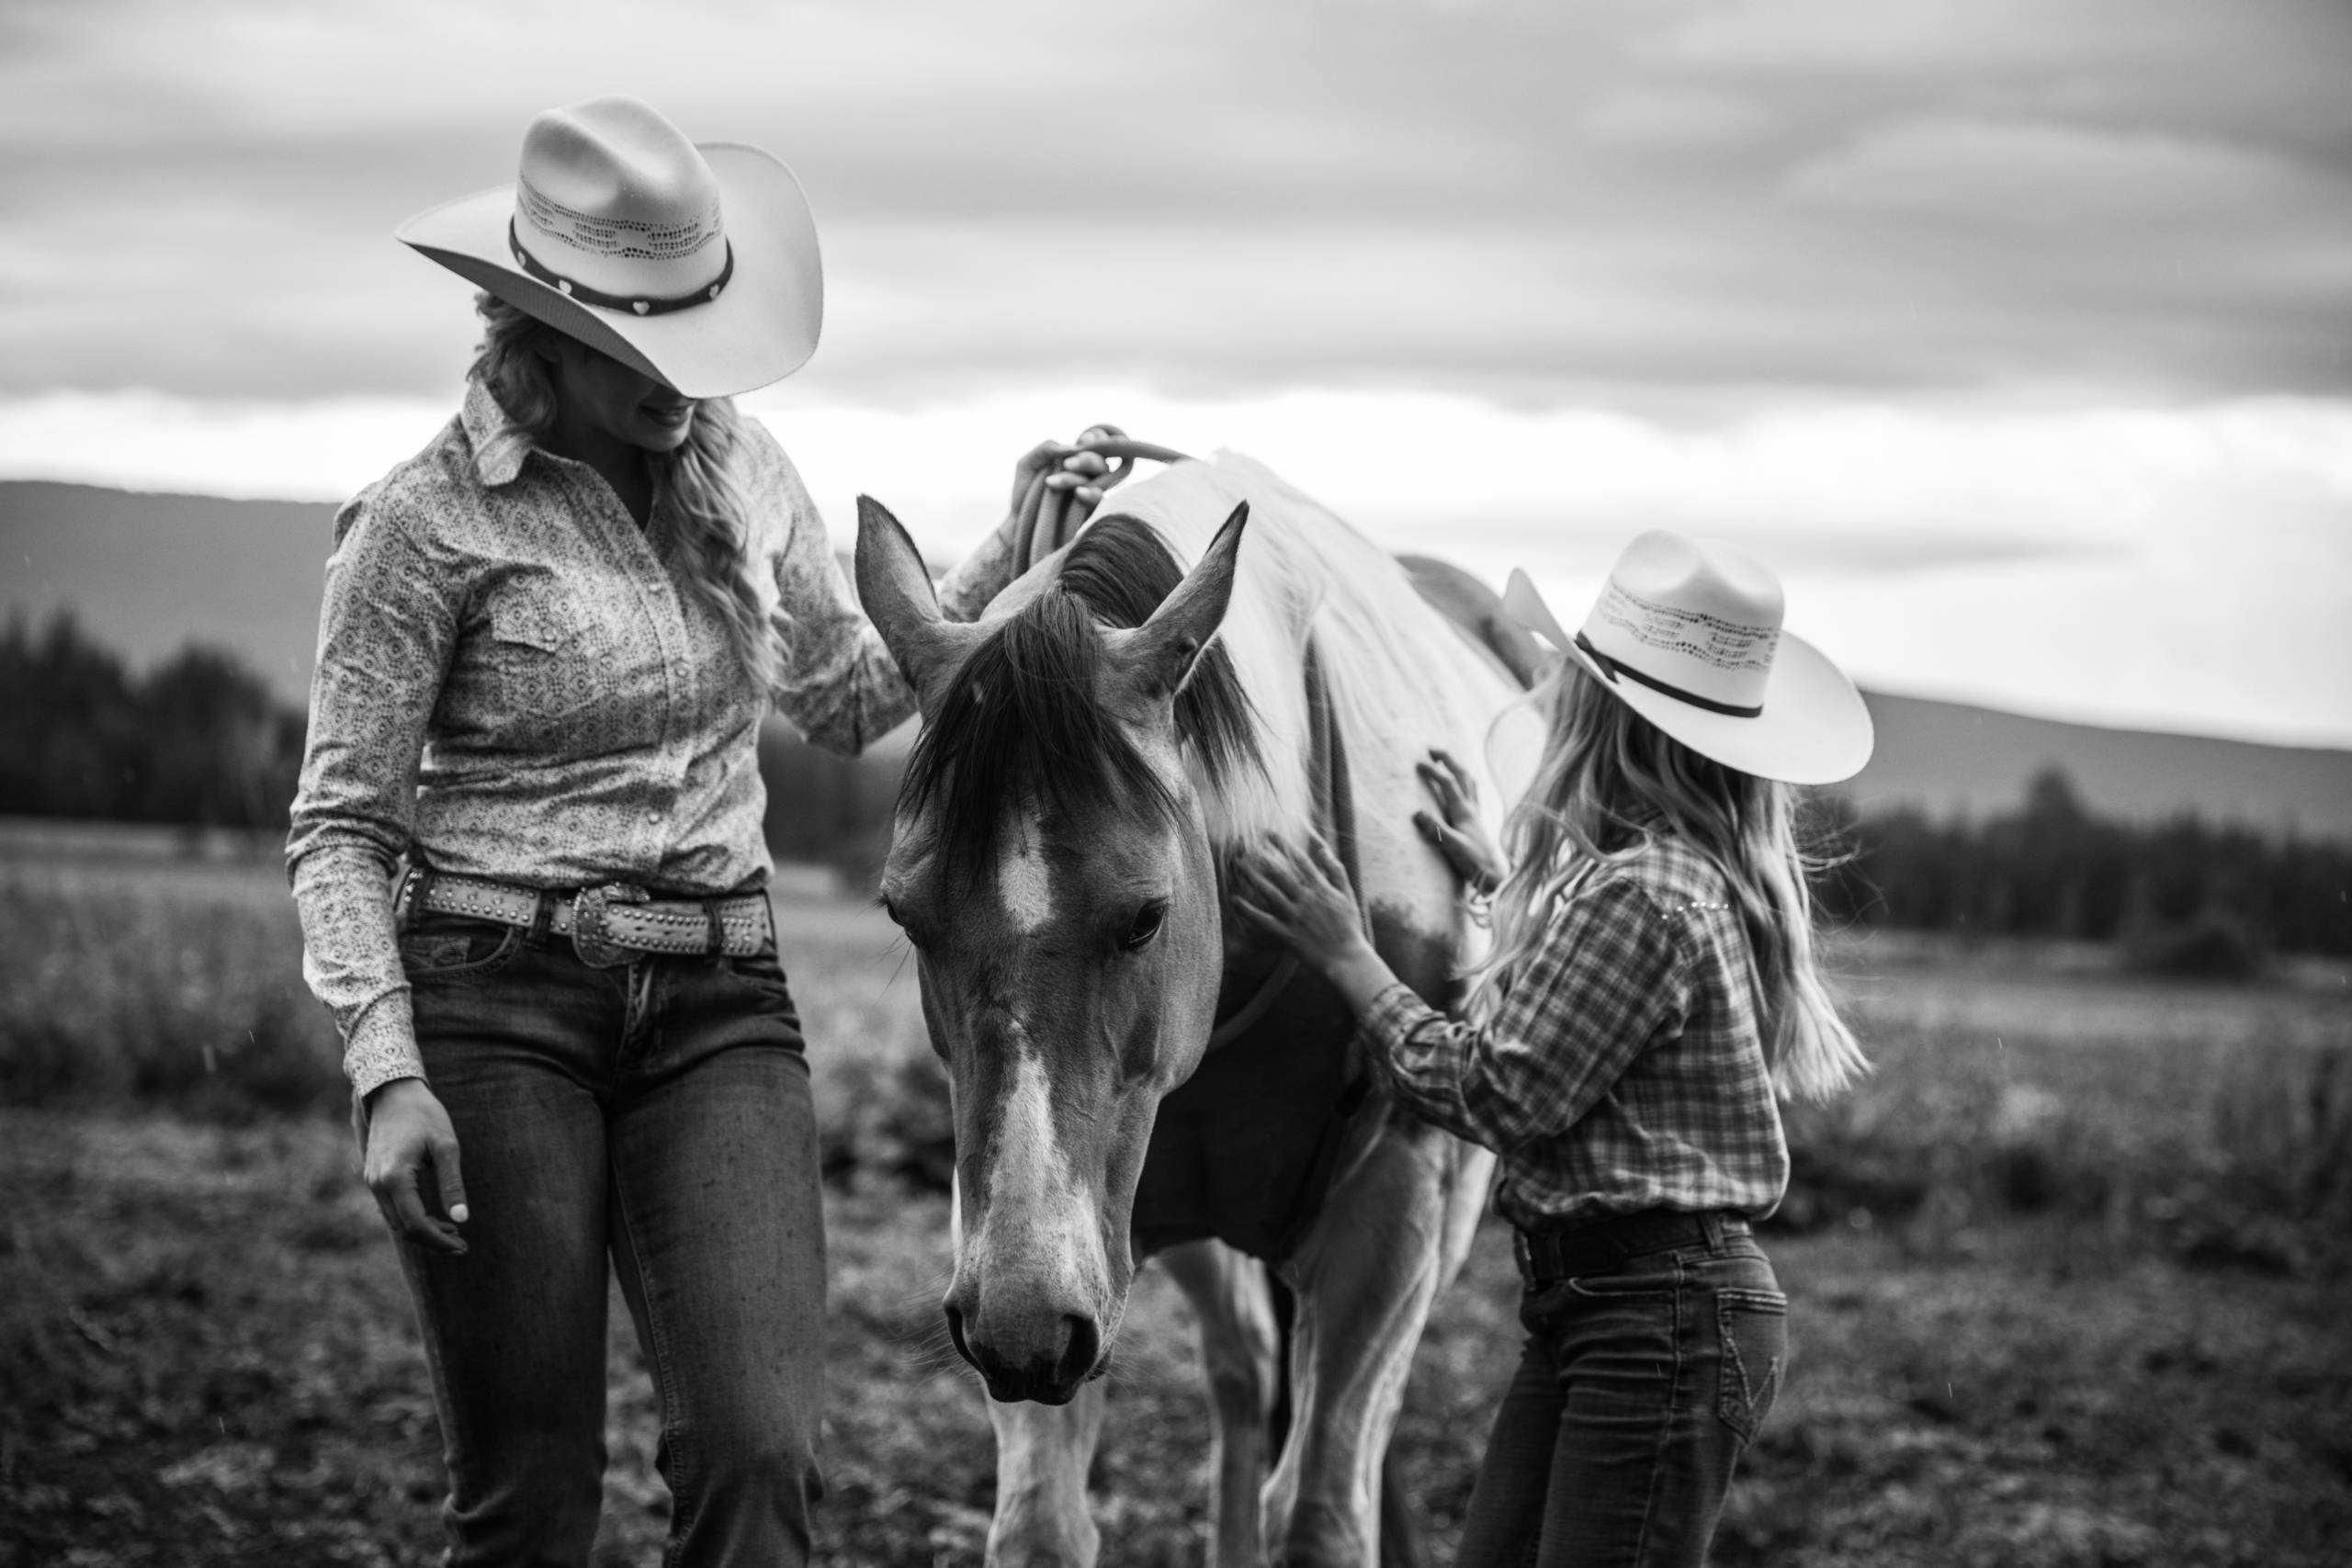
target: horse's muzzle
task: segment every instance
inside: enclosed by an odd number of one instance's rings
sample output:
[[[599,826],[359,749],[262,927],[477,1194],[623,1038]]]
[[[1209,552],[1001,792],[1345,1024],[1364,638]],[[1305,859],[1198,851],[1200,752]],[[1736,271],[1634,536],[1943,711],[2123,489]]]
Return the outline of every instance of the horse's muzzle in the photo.
[[[1050,1405],[1066,1404],[1097,1371],[1102,1351],[1101,1330],[1091,1317],[1064,1314],[1055,1333],[1026,1353],[1000,1354],[988,1341],[968,1338],[963,1312],[951,1302],[944,1307],[951,1337],[959,1354],[980,1373],[990,1397],[1001,1403],[1031,1401]]]

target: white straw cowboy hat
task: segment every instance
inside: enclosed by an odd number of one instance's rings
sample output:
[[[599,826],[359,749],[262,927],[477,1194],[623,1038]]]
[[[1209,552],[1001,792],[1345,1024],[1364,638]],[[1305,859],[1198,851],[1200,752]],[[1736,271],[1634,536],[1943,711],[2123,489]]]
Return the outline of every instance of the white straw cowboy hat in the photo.
[[[804,364],[817,345],[822,316],[821,265],[813,221],[800,185],[784,163],[753,147],[720,142],[694,144],[650,106],[629,96],[607,96],[542,113],[525,130],[518,182],[475,193],[413,216],[395,231],[401,242],[557,329],[696,399],[738,394],[782,378]]]
[[[1755,557],[1728,545],[1653,529],[1637,536],[1623,551],[1581,631],[1568,635],[1523,570],[1511,571],[1504,605],[1514,619],[1578,661],[1613,694],[1671,738],[1725,766],[1763,778],[1809,785],[1843,781],[1860,771],[1873,750],[1873,726],[1868,710],[1852,682],[1814,646],[1782,628],[1783,593],[1776,575]]]

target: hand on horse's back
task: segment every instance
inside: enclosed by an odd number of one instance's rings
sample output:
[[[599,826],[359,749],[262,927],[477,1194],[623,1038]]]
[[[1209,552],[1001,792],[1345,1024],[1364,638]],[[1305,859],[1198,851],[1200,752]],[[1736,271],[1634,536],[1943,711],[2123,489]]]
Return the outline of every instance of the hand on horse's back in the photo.
[[[1442,852],[1455,874],[1474,895],[1491,895],[1508,873],[1507,859],[1487,833],[1477,816],[1477,787],[1475,780],[1452,754],[1441,749],[1431,749],[1428,758],[1416,764],[1416,772],[1437,803],[1438,813],[1416,812],[1413,820],[1418,831]]]

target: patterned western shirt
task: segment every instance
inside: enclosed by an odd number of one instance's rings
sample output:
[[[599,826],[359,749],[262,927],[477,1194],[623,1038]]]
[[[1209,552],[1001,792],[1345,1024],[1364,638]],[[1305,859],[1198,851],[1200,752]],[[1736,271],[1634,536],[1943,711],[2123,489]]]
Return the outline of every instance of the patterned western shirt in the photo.
[[[1788,1154],[1747,979],[1747,940],[1718,869],[1681,841],[1656,835],[1623,862],[1600,864],[1555,912],[1549,928],[1487,1023],[1474,1026],[1431,1010],[1401,984],[1384,989],[1360,1021],[1376,1072],[1406,1105],[1435,1123],[1498,1152],[1502,1170],[1496,1208],[1521,1227],[1574,1224],[1649,1209],[1729,1210],[1759,1219],[1776,1208],[1788,1182]]]
[[[405,854],[444,872],[554,890],[627,881],[675,896],[709,896],[763,885],[772,868],[761,829],[766,796],[756,765],[755,733],[771,698],[813,742],[852,755],[910,715],[913,700],[884,645],[854,604],[817,511],[789,459],[758,420],[746,417],[739,453],[757,584],[779,637],[781,678],[773,693],[756,691],[666,540],[661,495],[643,530],[594,469],[541,450],[477,381],[458,415],[425,448],[344,506],[334,525],[304,759],[287,853],[304,936],[306,980],[335,1017],[355,1091],[422,1072],[393,923],[390,875]],[[1012,547],[1001,528],[944,586],[946,612],[967,619],[1006,582]]]

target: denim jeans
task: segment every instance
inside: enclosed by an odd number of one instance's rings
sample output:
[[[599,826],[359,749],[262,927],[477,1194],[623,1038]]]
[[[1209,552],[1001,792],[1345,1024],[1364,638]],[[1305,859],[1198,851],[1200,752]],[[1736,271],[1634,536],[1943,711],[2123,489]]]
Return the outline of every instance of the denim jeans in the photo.
[[[825,1269],[813,1105],[797,1014],[773,948],[752,959],[639,955],[617,968],[590,968],[560,937],[535,945],[519,930],[422,913],[401,939],[427,1080],[455,1124],[470,1213],[462,1257],[398,1244],[424,1335],[451,1485],[443,1511],[451,1564],[586,1564],[596,1531],[605,1458],[608,1256],[650,1367],[662,1420],[657,1463],[674,1497],[666,1564],[803,1564],[809,1556],[809,1507],[822,1491],[813,1455],[820,1412]]]
[[[1607,1568],[1703,1563],[1736,1461],[1776,1398],[1787,1356],[1787,1305],[1770,1262],[1750,1235],[1710,1230],[1707,1243],[1631,1258],[1606,1272],[1546,1283],[1524,1295],[1520,1316],[1528,1334],[1520,1367],[1503,1400],[1472,1497],[1457,1562],[1464,1568]]]

